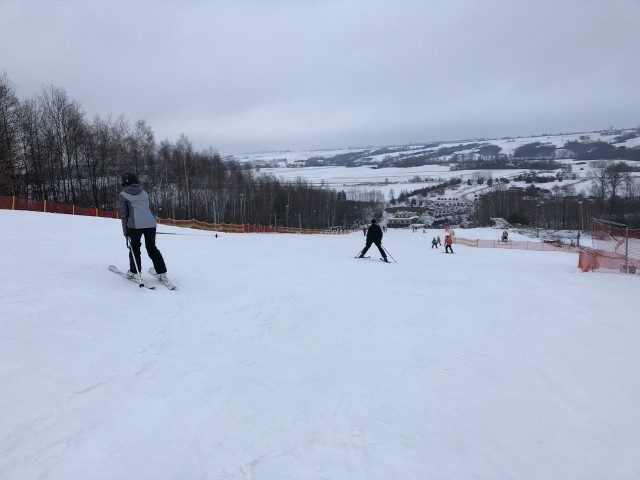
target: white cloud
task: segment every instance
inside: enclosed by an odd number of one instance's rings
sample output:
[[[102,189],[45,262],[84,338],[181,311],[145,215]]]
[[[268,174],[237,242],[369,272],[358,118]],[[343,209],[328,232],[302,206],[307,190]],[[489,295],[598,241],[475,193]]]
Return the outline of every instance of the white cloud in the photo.
[[[640,4],[633,1],[457,1],[271,1],[57,2],[5,0],[0,17],[1,65],[22,96],[32,96],[42,84],[61,86],[90,114],[123,114],[131,120],[145,119],[160,138],[176,139],[183,132],[201,149],[211,145],[226,153],[253,148],[307,148],[480,136],[496,136],[600,128],[611,124],[637,126],[640,103],[636,82],[640,74],[636,51],[640,34],[633,21],[640,16]]]

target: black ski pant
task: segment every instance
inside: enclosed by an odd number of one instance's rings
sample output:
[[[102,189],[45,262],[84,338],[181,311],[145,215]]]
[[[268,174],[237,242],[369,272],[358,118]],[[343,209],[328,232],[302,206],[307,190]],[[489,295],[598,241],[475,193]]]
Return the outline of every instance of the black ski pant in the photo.
[[[156,228],[150,228],[138,229],[128,228],[128,234],[131,246],[131,250],[129,251],[130,271],[136,272],[136,263],[140,272],[141,270],[141,239],[144,235],[144,242],[148,255],[152,262],[155,270],[159,274],[166,273],[167,269],[162,256],[155,244],[156,234]],[[133,255],[130,253],[133,249]],[[135,255],[135,264],[134,262]]]
[[[373,242],[367,239],[365,249],[360,254],[364,256],[373,243],[374,244],[375,244],[380,252],[380,253],[383,258],[387,258],[387,256],[381,245],[381,241]]]
[[[454,253],[452,249],[452,246],[448,244],[445,247],[445,253]]]

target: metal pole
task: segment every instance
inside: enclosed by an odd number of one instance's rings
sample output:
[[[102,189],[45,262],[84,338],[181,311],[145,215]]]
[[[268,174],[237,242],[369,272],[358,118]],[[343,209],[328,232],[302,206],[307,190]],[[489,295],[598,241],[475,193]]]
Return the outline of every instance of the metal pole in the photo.
[[[580,208],[580,227],[581,233],[584,233],[583,211],[582,207],[583,203],[582,201],[579,202]]]
[[[625,224],[604,220],[592,218],[592,226],[594,221],[605,224],[609,225],[613,225],[625,229],[625,262],[624,267],[625,273],[628,273],[629,268],[628,261],[628,231],[629,227]]]
[[[387,254],[393,259],[396,264],[398,262],[395,259],[385,247],[384,246],[382,247]]]
[[[137,262],[135,258],[135,254],[134,253],[131,244],[130,239],[127,235],[127,242],[126,242],[133,260],[134,265],[135,265],[138,278],[139,287],[142,288],[144,287],[144,282],[143,284],[142,279],[140,271],[138,267]]]
[[[625,273],[629,273],[628,258],[628,226],[626,226],[625,229]]]

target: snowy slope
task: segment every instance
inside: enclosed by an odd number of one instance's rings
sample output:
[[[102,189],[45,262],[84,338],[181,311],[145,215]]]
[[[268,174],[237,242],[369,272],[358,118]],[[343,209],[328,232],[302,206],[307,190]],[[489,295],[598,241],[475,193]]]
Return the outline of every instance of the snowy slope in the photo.
[[[455,247],[455,256],[427,248],[432,233],[389,231],[383,241],[398,263],[379,263],[375,250],[367,261],[353,258],[363,246],[362,233],[337,236],[270,235],[158,236],[158,243],[179,291],[145,291],[107,271],[110,262],[126,269],[126,249],[117,220],[0,210],[0,379],[3,412],[0,418],[0,476],[3,480],[42,479],[492,479],[634,479],[640,477],[640,371],[640,329],[635,302],[640,276],[578,272],[576,254]],[[200,233],[161,227],[163,232]]]

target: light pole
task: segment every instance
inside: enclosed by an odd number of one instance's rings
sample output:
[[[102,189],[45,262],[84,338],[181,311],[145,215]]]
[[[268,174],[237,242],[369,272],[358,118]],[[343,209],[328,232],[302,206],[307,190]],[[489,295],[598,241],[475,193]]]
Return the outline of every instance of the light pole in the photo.
[[[577,239],[577,246],[580,247],[580,239],[581,235],[583,232],[583,212],[582,208],[583,202],[581,199],[578,203],[579,204],[580,218],[580,231],[578,232]]]
[[[583,201],[581,200],[577,203],[579,203],[580,211],[580,231],[582,234],[584,230],[583,219]]]
[[[539,212],[541,204],[542,203],[538,203],[536,206],[536,208],[537,216],[536,214],[537,219],[536,223],[537,223],[536,233],[536,237],[539,238],[540,219],[540,215]]]

